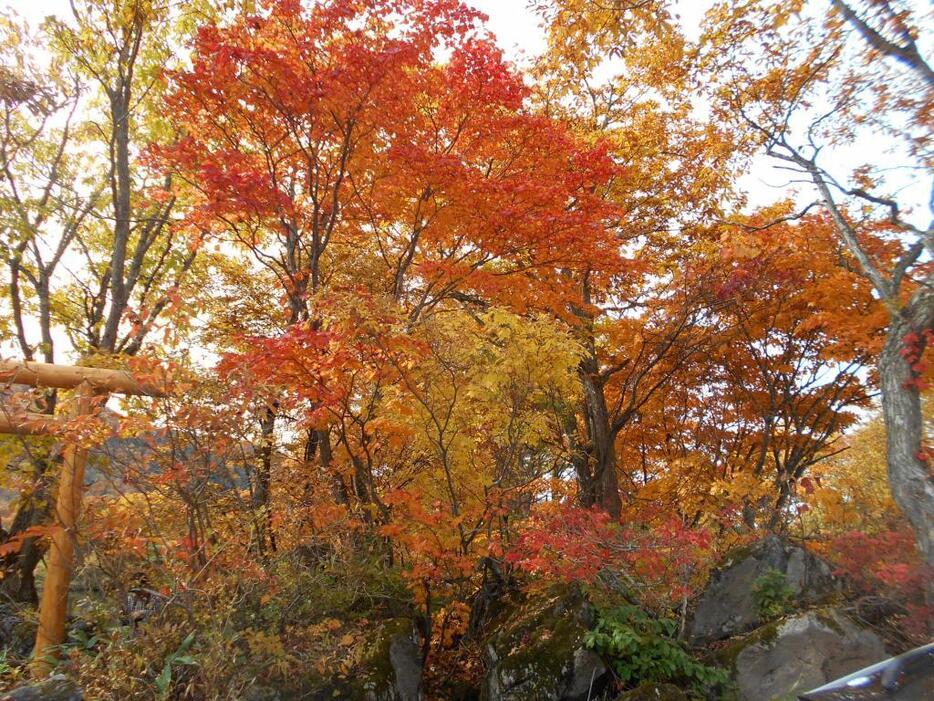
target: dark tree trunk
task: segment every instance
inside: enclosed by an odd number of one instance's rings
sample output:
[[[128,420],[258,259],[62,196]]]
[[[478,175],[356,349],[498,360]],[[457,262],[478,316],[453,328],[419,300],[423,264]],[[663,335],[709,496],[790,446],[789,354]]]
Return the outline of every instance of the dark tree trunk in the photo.
[[[2,561],[3,578],[0,582],[0,596],[5,599],[11,599],[16,602],[35,606],[39,604],[35,583],[34,571],[43,554],[43,550],[36,538],[26,538],[19,550]],[[49,497],[47,489],[40,489],[30,497],[29,501],[21,505],[12,522],[10,533],[11,537],[21,533],[30,527],[39,525],[47,520],[48,510],[46,506]]]
[[[576,415],[569,407],[562,407],[563,411],[562,422],[562,429],[567,442],[570,459],[578,485],[578,499],[582,506],[589,508],[596,504],[596,493],[593,486],[593,477],[589,462],[589,455],[586,446],[582,445],[579,439]]]
[[[113,168],[111,185],[114,214],[113,237],[113,250],[110,262],[110,283],[111,305],[98,350],[113,353],[117,346],[120,323],[126,310],[128,299],[125,274],[131,227],[131,186],[129,143],[129,108],[130,92],[126,83],[110,91],[112,130],[111,156]]]
[[[253,489],[251,500],[257,535],[257,545],[260,552],[264,553],[268,549],[272,552],[276,552],[276,541],[272,526],[272,516],[270,505],[271,468],[274,443],[274,433],[276,417],[276,406],[269,406],[266,410],[261,420],[261,440],[259,454],[260,459],[254,474]]]
[[[596,357],[591,356],[581,363],[579,372],[583,388],[586,425],[589,442],[589,456],[588,465],[590,472],[589,479],[579,482],[582,496],[581,501],[584,506],[599,506],[615,519],[619,518],[622,506],[616,470],[615,433],[611,424],[604,391],[604,384],[599,377]],[[584,488],[589,490],[589,494],[584,492]]]
[[[594,316],[582,307],[574,311],[583,324],[583,339],[587,353],[578,365],[578,374],[583,388],[583,412],[588,444],[577,446],[579,454],[572,458],[578,476],[579,500],[584,507],[599,506],[615,519],[620,518],[622,505],[618,485],[615,446],[616,432],[610,417],[605,396],[605,378],[601,376],[594,334]],[[593,303],[589,279],[586,275],[582,281],[582,301],[588,305]]]
[[[0,570],[4,574],[0,584],[0,597],[32,605],[38,605],[34,571],[46,551],[38,538],[25,538],[18,551],[0,560]],[[11,523],[7,540],[20,534],[32,527],[48,523],[51,515],[52,495],[49,482],[58,469],[60,461],[57,455],[35,455],[32,461],[33,466],[36,471],[36,487],[29,495],[21,495],[21,502]]]

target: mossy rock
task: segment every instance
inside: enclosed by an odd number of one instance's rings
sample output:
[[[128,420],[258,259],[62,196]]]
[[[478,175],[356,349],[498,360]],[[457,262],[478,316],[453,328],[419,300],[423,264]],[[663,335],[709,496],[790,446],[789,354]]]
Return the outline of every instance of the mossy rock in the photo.
[[[378,629],[351,678],[323,683],[312,699],[332,699],[340,701],[418,701],[422,698],[421,685],[421,665],[420,652],[416,644],[412,619],[404,618],[386,620]]]
[[[246,688],[241,694],[240,701],[282,701],[282,696],[279,690],[272,687],[256,684]]]
[[[778,629],[783,619],[765,625],[745,635],[726,641],[724,645],[711,651],[708,657],[704,659],[705,663],[711,664],[735,672],[737,657],[744,649],[752,645],[761,643],[770,644],[775,640]]]
[[[735,676],[737,697],[743,701],[771,701],[777,699],[794,698],[797,694],[878,661],[886,654],[881,640],[872,632],[859,626],[831,606],[786,617],[763,626],[749,634],[732,641],[712,654],[717,663],[732,670]]]
[[[6,605],[0,605],[0,649],[4,650],[10,659],[17,659],[24,660],[30,657],[36,636],[37,624],[34,612],[15,605]]]
[[[834,578],[828,564],[799,545],[777,536],[769,536],[753,544],[731,551],[719,568],[712,573],[710,580],[698,600],[689,628],[691,644],[701,646],[755,630],[764,623],[756,601],[755,587],[760,578],[771,572],[780,573],[795,603],[804,607],[825,604],[834,599],[839,589],[839,584]]]
[[[605,684],[607,668],[599,656],[584,645],[584,636],[593,624],[593,611],[580,589],[573,586],[555,586],[544,592],[505,601],[499,612],[486,627],[488,634],[484,640],[487,673],[481,696],[482,701],[576,701],[595,697]]]
[[[688,697],[683,690],[674,685],[665,683],[643,683],[637,687],[620,695],[616,701],[688,701]]]

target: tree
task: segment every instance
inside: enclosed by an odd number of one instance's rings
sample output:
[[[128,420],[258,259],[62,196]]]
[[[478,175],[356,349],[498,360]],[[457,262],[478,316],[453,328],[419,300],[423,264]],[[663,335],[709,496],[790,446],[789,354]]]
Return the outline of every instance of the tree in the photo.
[[[33,360],[37,352],[47,364],[55,361],[53,326],[58,320],[53,313],[53,283],[62,259],[93,208],[100,193],[84,196],[79,170],[81,160],[72,151],[75,111],[78,105],[80,82],[59,61],[43,67],[36,53],[41,48],[48,49],[41,39],[30,35],[27,25],[11,17],[4,19],[4,45],[8,53],[3,74],[3,133],[0,163],[3,173],[3,233],[8,271],[7,293],[18,350],[26,360]],[[33,342],[27,329],[27,321],[33,308],[40,338]],[[28,293],[20,288],[28,284]]]
[[[818,198],[816,202],[832,219],[837,235],[890,314],[886,342],[877,359],[882,406],[887,428],[889,476],[894,497],[912,524],[925,561],[934,564],[934,482],[925,456],[919,384],[923,357],[934,323],[931,269],[925,258],[932,250],[934,227],[914,224],[908,197],[897,195],[890,162],[865,160],[865,149],[853,158],[861,164],[846,172],[826,154],[866,138],[868,130],[891,139],[893,160],[930,176],[931,123],[928,112],[934,85],[931,68],[917,45],[925,15],[897,2],[871,2],[857,6],[834,0],[824,13],[799,3],[750,2],[719,6],[713,11],[704,41],[704,63],[717,104],[716,116],[745,130],[748,142],[763,147],[767,154],[810,181]],[[882,229],[899,247],[898,254],[880,259],[871,248],[872,233]]]
[[[180,286],[193,265],[198,248],[170,218],[177,196],[168,180],[154,186],[140,152],[149,139],[167,138],[153,108],[159,94],[160,71],[169,54],[167,27],[180,19],[164,5],[141,0],[72,2],[72,19],[49,18],[34,45],[5,42],[10,66],[20,66],[5,72],[8,86],[4,127],[4,235],[9,241],[9,301],[20,352],[29,359],[39,350],[47,363],[55,360],[55,335],[65,331],[75,353],[81,357],[137,354],[162,315],[177,301]],[[9,535],[14,537],[47,517],[50,458],[34,459],[35,483],[23,493]],[[27,539],[18,553],[8,556],[4,588],[18,599],[36,600],[32,574],[42,554],[35,539]],[[40,329],[39,344],[31,343],[27,335],[31,321]],[[42,78],[40,61],[28,51],[50,56]],[[57,394],[48,392],[44,410],[53,412]],[[73,259],[85,260],[80,274],[71,271]],[[97,28],[106,27],[103,42]]]
[[[692,242],[733,199],[728,141],[716,128],[694,117],[690,100],[690,69],[683,32],[664,2],[605,3],[582,0],[563,0],[539,4],[547,29],[549,49],[535,69],[537,99],[545,111],[568,121],[584,138],[603,139],[620,170],[599,194],[618,209],[619,217],[607,223],[626,262],[610,276],[594,270],[574,278],[585,304],[574,309],[576,332],[585,351],[579,371],[584,396],[582,407],[566,407],[565,424],[582,505],[600,505],[616,518],[620,515],[623,502],[631,496],[630,465],[618,464],[620,454],[631,455],[621,443],[625,432],[648,404],[662,392],[678,370],[703,348],[706,339],[700,323],[704,311],[695,293],[699,280],[682,273],[693,249]]]
[[[561,123],[533,113],[525,105],[528,90],[475,25],[479,15],[456,2],[411,3],[334,1],[307,10],[294,3],[272,3],[266,16],[241,16],[228,26],[203,27],[196,42],[193,69],[173,74],[172,112],[189,136],[157,154],[201,194],[188,220],[240,245],[277,281],[285,306],[279,339],[258,339],[241,363],[267,365],[271,343],[305,354],[345,330],[346,316],[355,306],[382,309],[382,324],[399,324],[412,333],[427,317],[462,305],[477,311],[496,303],[523,312],[534,308],[562,315],[580,294],[570,280],[575,270],[612,268],[620,261],[612,235],[602,225],[614,209],[595,193],[615,169],[602,146],[578,142]],[[328,391],[300,392],[310,429],[308,450],[331,472],[335,438],[345,444],[348,458],[359,459],[365,450],[350,448],[345,424],[329,419]],[[280,380],[268,374],[267,407],[295,406],[296,380],[281,369]],[[335,493],[378,507],[370,481],[358,463],[352,491],[335,478]],[[380,405],[383,388],[378,382],[333,395],[348,398],[346,407]],[[334,348],[327,364],[356,356],[351,333],[345,354]],[[442,47],[451,53],[440,65],[435,55]],[[269,464],[264,460],[262,481],[268,481]],[[264,442],[275,426],[267,420]],[[354,430],[365,443],[366,430]]]
[[[784,529],[792,515],[798,481],[817,464],[840,450],[840,434],[857,418],[852,409],[866,406],[873,388],[867,367],[872,354],[881,344],[884,310],[872,298],[867,282],[836,259],[847,254],[837,242],[830,221],[813,216],[794,224],[773,224],[790,206],[780,205],[711,229],[707,238],[695,241],[685,277],[688,296],[701,302],[692,336],[702,340],[699,351],[673,367],[662,366],[671,376],[663,387],[641,406],[637,418],[619,434],[620,463],[632,467],[623,472],[634,498],[631,513],[650,503],[664,514],[678,514],[685,523],[739,527]],[[819,269],[813,261],[827,260]]]
[[[879,347],[883,325],[882,310],[833,235],[831,221],[811,216],[793,224],[772,224],[778,214],[760,211],[744,233],[725,232],[719,264],[724,269],[713,291],[720,334],[709,384],[699,383],[719,411],[728,412],[725,461],[728,469],[763,480],[769,474],[773,484],[766,499],[765,518],[770,529],[783,528],[797,483],[812,466],[836,453],[838,435],[857,419],[852,409],[868,406],[870,389],[866,377],[871,356]],[[755,521],[752,500],[745,501],[745,516],[750,525]],[[879,241],[874,250],[879,257],[885,256],[885,246]]]
[[[171,51],[167,35],[174,17],[166,4],[144,0],[88,0],[73,4],[71,20],[50,17],[47,27],[55,50],[105,101],[105,110],[93,122],[94,139],[107,148],[98,187],[106,188],[108,201],[93,220],[94,225],[80,229],[75,239],[95,278],[91,284],[78,280],[73,293],[81,297],[81,308],[69,310],[72,336],[84,352],[137,354],[160,314],[171,304],[184,275],[192,268],[197,250],[197,236],[184,240],[187,233],[171,223],[171,214],[177,198],[169,178],[155,184],[140,155],[141,147],[151,141],[167,138],[154,106],[161,88],[161,72]]]
[[[49,47],[22,22],[12,16],[2,18],[4,57],[2,78],[2,138],[0,142],[2,217],[0,233],[8,275],[5,294],[17,350],[27,361],[38,357],[49,364],[56,359],[53,331],[57,321],[55,287],[63,258],[95,205],[96,192],[87,197],[81,195],[80,158],[72,152],[75,111],[79,100],[79,81],[61,64],[42,65],[41,49]],[[57,459],[47,446],[38,445],[29,450],[25,462],[30,480],[22,486],[20,506],[9,528],[12,537],[39,523],[48,497],[45,474]],[[22,556],[31,563],[15,577],[8,577],[3,588],[17,599],[37,601],[31,573],[40,551],[32,540],[25,543]],[[46,389],[39,407],[43,413],[54,414],[58,393],[53,389]],[[37,326],[38,339],[31,335]]]

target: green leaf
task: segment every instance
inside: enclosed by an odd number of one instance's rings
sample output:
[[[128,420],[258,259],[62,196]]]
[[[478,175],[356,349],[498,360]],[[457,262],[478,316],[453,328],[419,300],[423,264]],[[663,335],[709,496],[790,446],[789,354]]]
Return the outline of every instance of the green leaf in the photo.
[[[164,666],[160,674],[155,681],[155,685],[161,696],[163,696],[168,692],[172,678],[172,673],[171,662],[167,661]]]

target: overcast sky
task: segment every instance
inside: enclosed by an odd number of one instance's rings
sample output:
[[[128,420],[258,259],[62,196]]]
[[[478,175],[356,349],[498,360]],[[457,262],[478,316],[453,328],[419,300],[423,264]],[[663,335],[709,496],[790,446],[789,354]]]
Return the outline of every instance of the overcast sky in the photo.
[[[538,19],[528,8],[528,0],[466,0],[469,4],[489,15],[489,27],[497,37],[500,45],[512,59],[517,59],[521,52],[532,55],[541,51],[544,45],[543,32],[539,26]],[[699,35],[700,26],[704,15],[714,0],[680,0],[675,3],[676,13],[680,18],[686,35],[691,39],[696,39]]]

